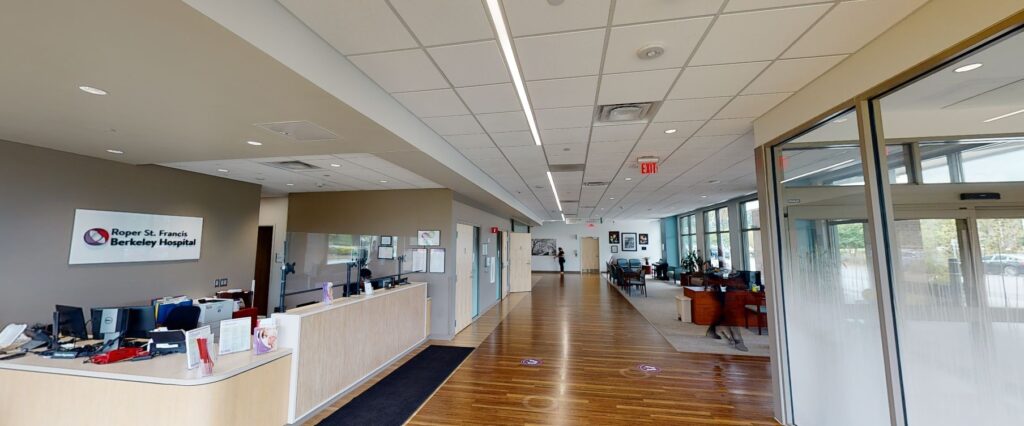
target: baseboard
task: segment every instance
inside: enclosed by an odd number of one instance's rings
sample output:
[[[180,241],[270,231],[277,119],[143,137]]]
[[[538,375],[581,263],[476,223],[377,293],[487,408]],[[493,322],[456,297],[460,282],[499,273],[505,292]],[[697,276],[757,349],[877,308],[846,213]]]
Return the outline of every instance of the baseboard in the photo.
[[[562,272],[558,271],[531,271],[532,273],[537,274],[559,274]],[[563,273],[568,274],[580,274],[580,271],[566,271]]]

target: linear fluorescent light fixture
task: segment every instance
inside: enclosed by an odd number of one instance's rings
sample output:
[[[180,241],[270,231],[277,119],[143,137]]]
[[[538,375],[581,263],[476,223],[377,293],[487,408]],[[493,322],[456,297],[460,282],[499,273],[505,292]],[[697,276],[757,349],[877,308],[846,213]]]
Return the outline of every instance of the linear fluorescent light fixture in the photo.
[[[1017,115],[1023,113],[1024,113],[1024,109],[1020,109],[1022,110],[1015,111],[1010,113],[995,117],[989,119],[984,121],[984,123],[988,123],[996,121],[1001,119],[1006,118]]]
[[[501,50],[513,81],[514,86],[518,95],[536,145],[541,147],[542,143],[532,109],[529,102],[524,82],[522,78],[512,45],[510,36],[507,29],[499,0],[487,0],[486,4],[496,31]]]
[[[851,159],[842,162],[825,167],[795,176],[788,179],[783,180],[781,183],[785,184],[786,183],[809,176],[819,173],[832,170],[840,167],[854,162],[855,160]]]
[[[547,177],[549,181],[557,205],[560,212],[562,212],[563,211],[562,206],[560,202],[560,200],[557,194],[557,191],[554,184],[552,175],[550,171],[547,172]]]

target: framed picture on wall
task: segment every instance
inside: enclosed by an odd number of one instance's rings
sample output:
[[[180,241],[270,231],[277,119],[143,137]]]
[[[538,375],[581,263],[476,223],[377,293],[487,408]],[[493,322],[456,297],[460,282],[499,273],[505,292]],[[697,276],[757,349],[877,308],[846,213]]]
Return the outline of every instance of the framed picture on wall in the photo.
[[[639,234],[638,241],[639,245],[648,245],[649,241],[648,238],[648,234],[644,233],[640,233],[642,234]]]
[[[554,256],[557,252],[557,243],[555,239],[532,239],[531,243],[531,255],[536,256]]]
[[[419,230],[417,233],[417,245],[422,246],[440,246],[440,230]]]
[[[613,253],[618,253],[619,249],[618,245],[611,245],[610,248],[610,252]]]
[[[395,259],[395,249],[394,247],[382,245],[378,247],[377,259]]]
[[[389,247],[393,245],[393,240],[392,236],[381,236],[380,239],[380,246],[382,246]]]
[[[619,232],[617,231],[609,231],[609,235],[608,238],[609,244],[619,244]]]
[[[623,251],[637,251],[637,233],[621,233],[621,245]]]

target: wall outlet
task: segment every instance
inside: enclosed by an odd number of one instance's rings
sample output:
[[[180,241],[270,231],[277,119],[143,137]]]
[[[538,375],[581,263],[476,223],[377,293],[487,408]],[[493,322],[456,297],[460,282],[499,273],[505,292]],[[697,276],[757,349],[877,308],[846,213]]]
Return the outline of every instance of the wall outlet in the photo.
[[[214,280],[214,286],[215,288],[220,287],[226,287],[228,284],[228,279],[226,278],[222,278]]]

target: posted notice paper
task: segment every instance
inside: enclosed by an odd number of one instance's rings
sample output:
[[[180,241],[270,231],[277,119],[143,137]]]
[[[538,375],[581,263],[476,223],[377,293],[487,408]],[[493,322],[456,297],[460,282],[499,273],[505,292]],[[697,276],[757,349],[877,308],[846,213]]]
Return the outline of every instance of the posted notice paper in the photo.
[[[220,322],[220,340],[217,354],[222,355],[237,352],[248,351],[251,347],[251,318],[238,318],[240,319],[224,320]]]

